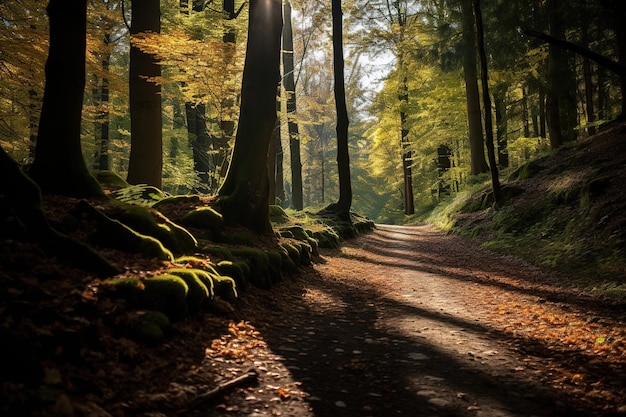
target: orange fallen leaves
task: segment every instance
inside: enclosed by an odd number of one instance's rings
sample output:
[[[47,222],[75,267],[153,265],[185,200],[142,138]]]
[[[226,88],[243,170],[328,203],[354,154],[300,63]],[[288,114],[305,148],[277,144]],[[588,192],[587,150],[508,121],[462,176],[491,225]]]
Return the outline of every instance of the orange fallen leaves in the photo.
[[[261,338],[260,334],[252,325],[247,322],[242,321],[235,323],[231,321],[228,326],[228,333],[221,336],[221,338],[212,340],[210,348],[206,349],[205,354],[209,357],[222,357],[235,360],[237,362],[241,362],[247,359],[252,359],[254,356],[252,351],[258,347],[265,348],[266,344]]]

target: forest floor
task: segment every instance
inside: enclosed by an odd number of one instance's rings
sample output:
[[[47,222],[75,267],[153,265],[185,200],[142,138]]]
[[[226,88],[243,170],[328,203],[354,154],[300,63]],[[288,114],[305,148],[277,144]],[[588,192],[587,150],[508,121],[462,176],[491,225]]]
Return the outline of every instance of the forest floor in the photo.
[[[176,416],[272,416],[315,417],[346,416],[611,416],[626,415],[626,307],[572,288],[566,278],[533,266],[515,257],[495,254],[478,248],[478,244],[456,236],[447,235],[428,226],[403,227],[379,225],[376,230],[345,243],[343,248],[324,252],[316,264],[280,281],[271,291],[250,288],[230,313],[193,317],[174,324],[174,334],[161,346],[149,347],[108,332],[105,319],[75,318],[78,308],[67,301],[80,295],[70,293],[62,301],[44,295],[55,290],[40,281],[41,301],[23,306],[41,340],[54,333],[48,344],[57,345],[52,358],[30,358],[27,351],[4,353],[3,368],[13,364],[14,372],[42,372],[45,389],[28,390],[28,384],[3,383],[0,393],[14,405],[22,398],[24,406],[12,415],[169,417]],[[98,334],[97,347],[83,341],[74,349],[72,326],[91,329]],[[211,397],[204,394],[236,378],[249,375],[244,382]],[[115,307],[104,304],[99,314]]]
[[[609,416],[626,415],[626,308],[570,288],[566,278],[532,266],[515,257],[492,254],[457,236],[448,236],[429,227],[379,226],[375,232],[352,240],[296,279],[286,280],[272,293],[256,291],[245,296],[229,333],[207,345],[205,364],[193,371],[216,373],[226,380],[253,368],[259,373],[258,384],[236,390],[189,415],[316,416]],[[191,383],[180,374],[172,380],[184,385]]]

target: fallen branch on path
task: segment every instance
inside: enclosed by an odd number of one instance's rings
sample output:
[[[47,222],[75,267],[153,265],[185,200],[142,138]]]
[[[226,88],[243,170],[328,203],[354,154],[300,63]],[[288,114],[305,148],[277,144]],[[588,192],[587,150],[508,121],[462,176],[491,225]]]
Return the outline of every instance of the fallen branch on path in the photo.
[[[219,384],[214,388],[195,397],[191,402],[189,409],[193,409],[208,401],[233,388],[246,384],[246,383],[256,381],[258,378],[258,372],[252,368],[244,374],[232,379]]]

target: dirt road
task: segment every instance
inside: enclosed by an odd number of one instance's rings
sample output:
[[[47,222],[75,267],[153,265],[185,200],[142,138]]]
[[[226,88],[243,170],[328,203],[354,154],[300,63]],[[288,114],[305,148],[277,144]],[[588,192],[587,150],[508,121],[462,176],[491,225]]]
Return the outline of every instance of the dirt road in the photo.
[[[246,295],[239,313],[245,322],[231,326],[230,333],[211,343],[205,366],[227,380],[252,367],[259,372],[258,384],[238,389],[188,415],[228,415],[320,417],[333,416],[583,416],[626,415],[624,311],[571,288],[563,288],[562,279],[516,259],[479,250],[473,243],[435,231],[429,227],[379,226],[376,231],[349,242],[340,250],[326,256],[300,279],[288,279],[271,293],[256,290]]]

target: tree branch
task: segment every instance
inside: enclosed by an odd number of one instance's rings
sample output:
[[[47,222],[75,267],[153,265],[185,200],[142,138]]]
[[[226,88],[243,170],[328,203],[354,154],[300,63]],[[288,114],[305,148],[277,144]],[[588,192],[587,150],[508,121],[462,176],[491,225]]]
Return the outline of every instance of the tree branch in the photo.
[[[620,63],[614,61],[604,56],[594,52],[586,48],[568,41],[559,39],[547,34],[528,28],[524,28],[523,32],[528,35],[542,40],[548,43],[584,56],[594,61],[600,65],[619,75],[626,74],[626,66]]]

